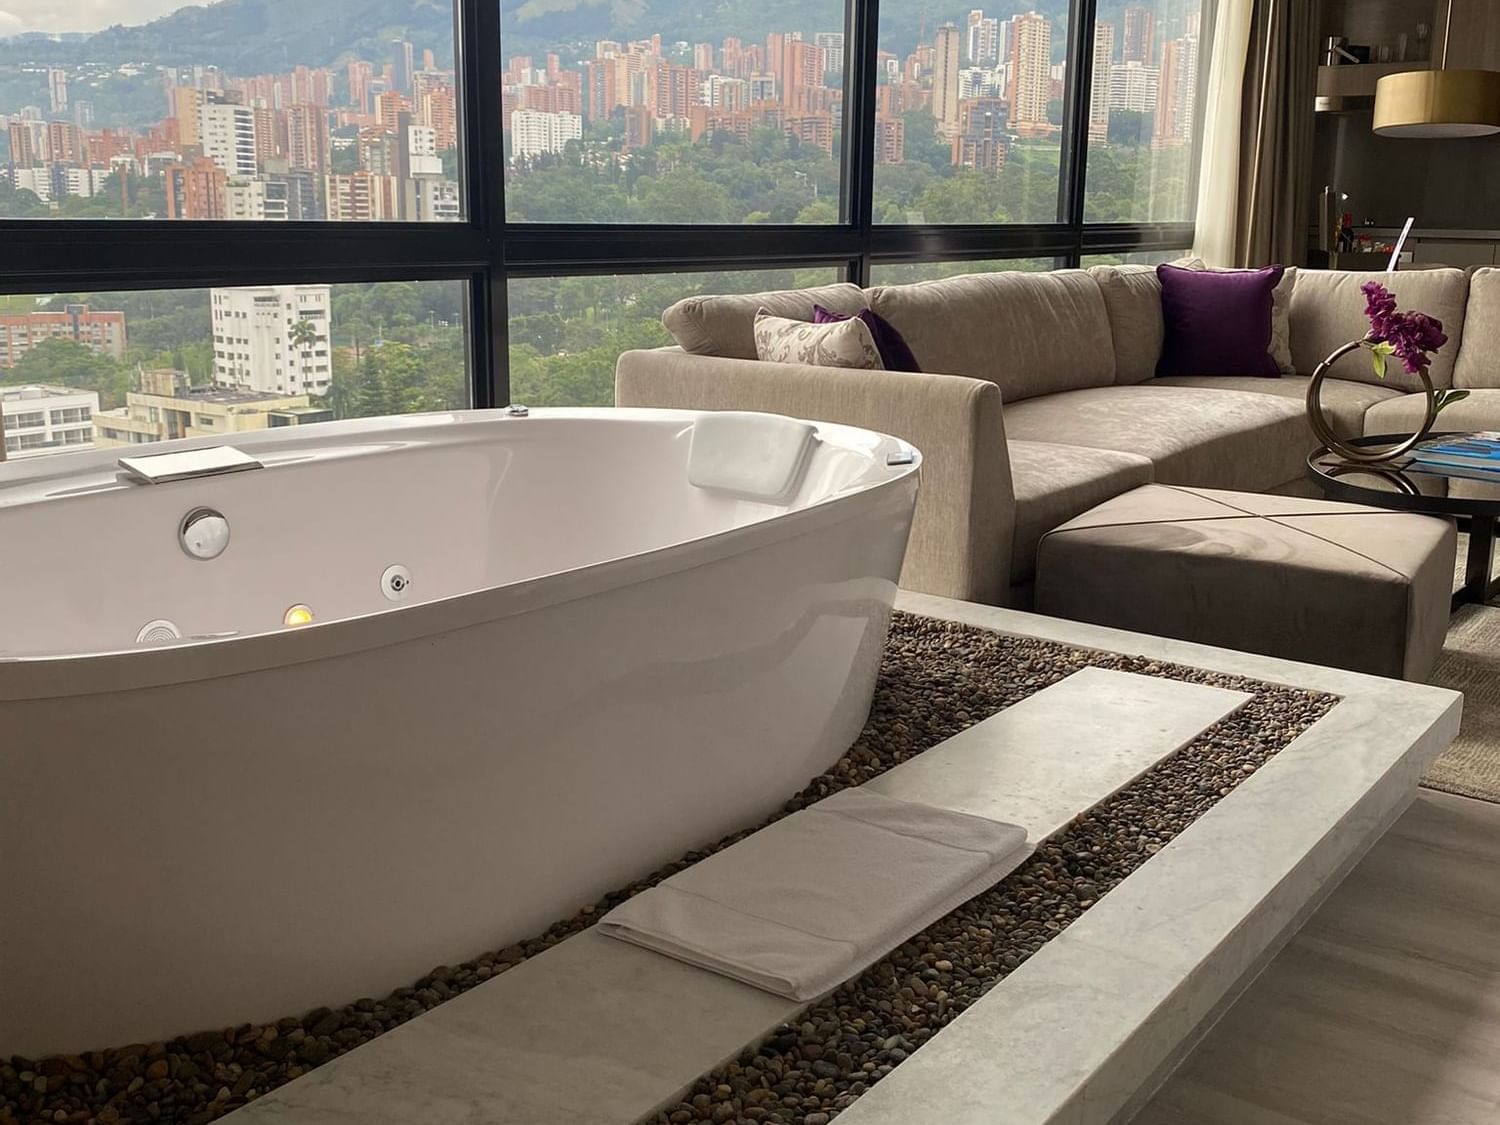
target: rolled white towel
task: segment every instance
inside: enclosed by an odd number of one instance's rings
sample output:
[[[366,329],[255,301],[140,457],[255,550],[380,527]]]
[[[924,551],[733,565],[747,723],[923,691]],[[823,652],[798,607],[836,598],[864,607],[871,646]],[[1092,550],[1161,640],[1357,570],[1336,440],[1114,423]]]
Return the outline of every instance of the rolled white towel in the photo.
[[[813,1000],[864,969],[914,934],[1003,878],[1029,854],[1025,831],[1018,826],[850,788],[773,824],[616,907],[598,925],[602,932],[796,1001]]]

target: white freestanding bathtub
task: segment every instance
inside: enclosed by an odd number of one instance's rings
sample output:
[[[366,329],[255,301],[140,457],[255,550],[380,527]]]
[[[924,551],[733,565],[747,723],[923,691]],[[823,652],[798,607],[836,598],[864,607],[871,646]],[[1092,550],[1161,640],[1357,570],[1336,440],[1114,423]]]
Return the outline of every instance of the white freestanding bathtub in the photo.
[[[757,481],[782,418],[738,415],[740,442],[707,449],[709,485],[689,483],[696,413],[648,410],[474,412],[342,423],[235,438],[232,445],[264,463],[262,470],[152,484],[131,483],[114,467],[119,450],[0,465],[0,1057],[81,1051],[277,1017],[381,994],[430,970],[521,939],[672,858],[764,817],[845,751],[868,712],[917,490],[915,451],[891,437],[822,423],[780,499],[754,499],[714,481]],[[229,527],[228,548],[211,560],[191,556],[181,532],[187,514],[219,512]]]

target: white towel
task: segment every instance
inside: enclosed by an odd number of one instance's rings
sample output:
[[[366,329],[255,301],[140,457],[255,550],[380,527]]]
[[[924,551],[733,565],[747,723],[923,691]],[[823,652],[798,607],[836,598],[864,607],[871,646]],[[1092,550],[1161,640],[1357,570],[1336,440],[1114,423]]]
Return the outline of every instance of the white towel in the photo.
[[[860,972],[926,926],[1000,880],[1029,854],[1024,829],[1017,826],[850,788],[783,819],[614,908],[598,925],[602,932],[794,1000],[813,1000]]]

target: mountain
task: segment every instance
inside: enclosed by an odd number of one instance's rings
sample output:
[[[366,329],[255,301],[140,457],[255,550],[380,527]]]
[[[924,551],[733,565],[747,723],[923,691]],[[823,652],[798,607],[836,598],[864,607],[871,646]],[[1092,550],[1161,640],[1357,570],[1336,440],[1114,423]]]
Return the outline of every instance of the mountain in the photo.
[[[87,36],[68,36],[54,42],[29,35],[0,41],[0,65],[27,63],[62,65],[143,63],[182,66],[198,64],[215,65],[235,74],[265,73],[299,65],[328,66],[351,54],[374,60],[389,57],[391,40],[408,39],[418,51],[431,48],[440,66],[451,66],[454,57],[452,0],[223,0],[208,5],[187,7],[143,25],[131,27],[117,25]]]

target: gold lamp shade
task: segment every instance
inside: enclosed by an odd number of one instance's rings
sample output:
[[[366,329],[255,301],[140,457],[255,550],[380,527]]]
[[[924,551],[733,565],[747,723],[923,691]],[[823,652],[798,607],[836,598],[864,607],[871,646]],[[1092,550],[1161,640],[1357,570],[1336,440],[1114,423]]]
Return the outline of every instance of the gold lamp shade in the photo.
[[[1454,69],[1411,71],[1384,76],[1377,81],[1373,120],[1374,132],[1380,136],[1411,138],[1457,138],[1482,136],[1500,133],[1500,71]]]

